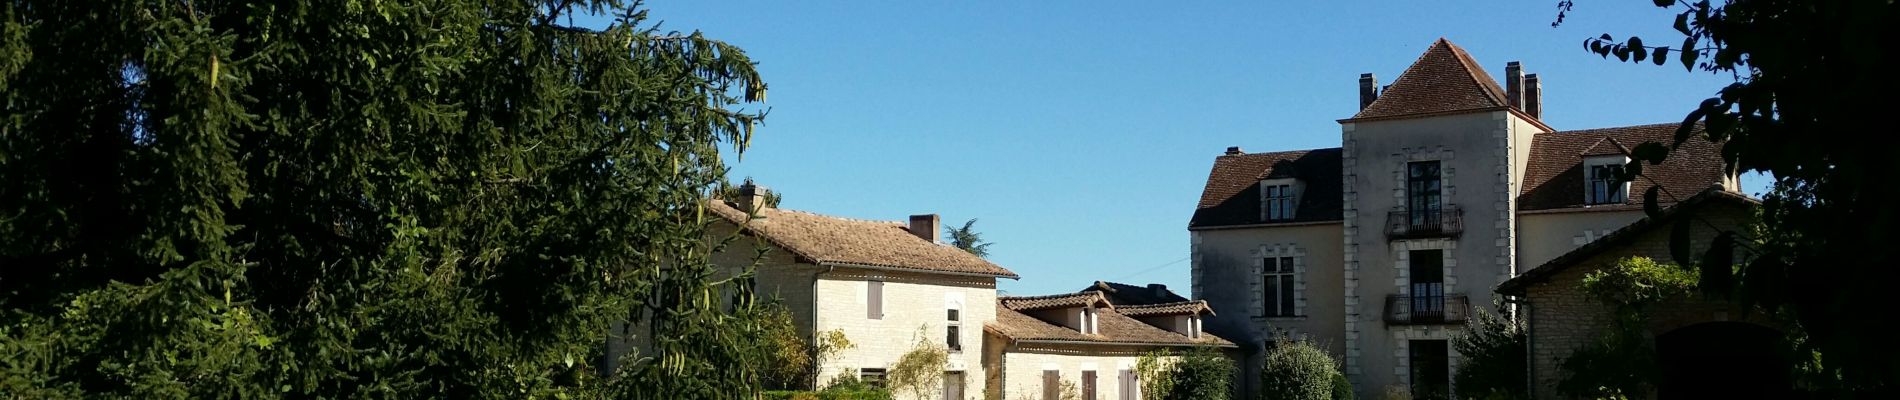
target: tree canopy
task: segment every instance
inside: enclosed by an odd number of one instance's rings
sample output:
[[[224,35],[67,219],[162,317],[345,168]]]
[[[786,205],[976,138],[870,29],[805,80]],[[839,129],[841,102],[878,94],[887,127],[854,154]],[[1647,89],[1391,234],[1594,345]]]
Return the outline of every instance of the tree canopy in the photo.
[[[1717,238],[1699,264],[1703,289],[1797,319],[1824,366],[1854,390],[1893,391],[1900,378],[1900,342],[1891,340],[1886,327],[1900,325],[1900,314],[1892,313],[1888,285],[1900,278],[1900,247],[1892,246],[1900,212],[1892,203],[1900,189],[1890,181],[1900,174],[1900,163],[1893,162],[1888,115],[1891,94],[1900,91],[1900,80],[1891,78],[1900,7],[1886,0],[1728,0],[1724,2],[1655,0],[1655,5],[1672,10],[1681,43],[1632,37],[1622,40],[1608,34],[1583,41],[1588,51],[1627,62],[1665,65],[1672,57],[1686,69],[1730,75],[1735,81],[1702,103],[1690,107],[1673,143],[1646,143],[1634,149],[1631,178],[1640,179],[1640,166],[1657,164],[1687,139],[1722,142],[1722,155],[1732,171],[1767,173],[1775,179],[1774,189],[1764,197],[1759,232],[1728,232]],[[1689,196],[1652,190],[1644,196],[1652,213],[1658,201]],[[1741,260],[1729,259],[1738,247],[1747,257]],[[1559,10],[1570,11],[1571,1],[1561,1]],[[1728,267],[1735,261],[1744,265],[1735,272]],[[1671,245],[1687,249],[1686,238]]]
[[[0,4],[0,277],[0,392],[27,398],[111,397],[128,398],[525,398],[529,397],[740,398],[756,389],[762,351],[746,276],[721,277],[709,263],[702,201],[725,176],[722,148],[743,152],[763,114],[740,107],[764,100],[766,86],[743,50],[698,34],[658,30],[638,4],[618,0],[224,1],[8,1]],[[652,343],[615,374],[592,370],[611,322],[643,320]],[[610,26],[592,29],[568,25],[576,12],[611,17]]]
[[[973,218],[968,221],[960,227],[945,227],[944,231],[953,246],[971,253],[979,257],[987,257],[989,253],[988,248],[993,244],[982,239],[981,234],[974,229],[974,225],[978,220]]]

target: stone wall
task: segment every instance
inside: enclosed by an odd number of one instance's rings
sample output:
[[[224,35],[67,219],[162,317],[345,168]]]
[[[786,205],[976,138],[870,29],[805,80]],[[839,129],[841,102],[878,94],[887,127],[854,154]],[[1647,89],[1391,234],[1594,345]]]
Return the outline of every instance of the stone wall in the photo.
[[[1634,241],[1613,247],[1570,266],[1546,281],[1531,286],[1525,291],[1529,301],[1528,316],[1533,360],[1532,373],[1534,377],[1533,393],[1536,398],[1558,398],[1554,388],[1565,375],[1559,366],[1574,350],[1595,341],[1610,325],[1611,308],[1590,298],[1581,289],[1582,279],[1588,274],[1632,256],[1648,257],[1663,263],[1675,263],[1669,252],[1669,235],[1674,223],[1665,223],[1638,234]],[[1698,295],[1691,296],[1659,305],[1654,309],[1649,330],[1652,337],[1686,326],[1710,321],[1742,320],[1742,313],[1723,302],[1705,300]],[[1701,255],[1718,232],[1709,225],[1730,231],[1746,226],[1751,211],[1743,206],[1727,203],[1709,203],[1692,216],[1709,224],[1696,223],[1691,234],[1692,249],[1696,255]],[[1758,312],[1753,322],[1761,323]]]
[[[1097,400],[1119,400],[1124,398],[1121,377],[1125,374],[1135,373],[1137,363],[1146,348],[1112,346],[1070,345],[1052,345],[1027,348],[1013,348],[1002,353],[1004,373],[996,388],[1002,395],[1002,399],[1042,399],[1045,371],[1056,370],[1061,379],[1075,384],[1079,395],[1082,384],[1083,371],[1096,371]],[[1135,381],[1133,386],[1139,395],[1139,382]]]
[[[982,365],[983,326],[995,320],[996,298],[993,278],[856,269],[839,267],[820,274],[816,286],[817,309],[815,327],[817,331],[842,330],[855,347],[844,351],[820,367],[820,381],[827,381],[840,374],[856,375],[861,368],[888,368],[920,341],[930,341],[941,345],[946,341],[947,309],[959,308],[961,351],[952,353],[947,371],[963,371],[966,378],[966,393],[974,397],[985,373]],[[883,281],[883,317],[878,319],[869,318],[867,288],[869,281]]]

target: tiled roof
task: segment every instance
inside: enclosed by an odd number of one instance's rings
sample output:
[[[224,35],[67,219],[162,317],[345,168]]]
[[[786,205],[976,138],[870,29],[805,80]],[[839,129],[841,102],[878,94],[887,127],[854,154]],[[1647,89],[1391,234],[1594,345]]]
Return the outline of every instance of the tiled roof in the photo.
[[[1260,181],[1264,179],[1295,178],[1305,185],[1304,192],[1300,193],[1292,222],[1338,221],[1342,219],[1341,168],[1340,148],[1264,153],[1224,155],[1217,157],[1196,210],[1189,224],[1189,228],[1257,224],[1262,223]]]
[[[1709,188],[1662,211],[1659,216],[1642,218],[1587,244],[1568,252],[1502,283],[1494,290],[1498,293],[1512,295],[1523,295],[1530,285],[1547,280],[1558,273],[1594,256],[1617,246],[1625,245],[1639,237],[1643,233],[1665,226],[1689,209],[1697,208],[1713,202],[1725,202],[1751,207],[1758,206],[1760,202],[1742,194],[1716,188]]]
[[[1518,206],[1520,211],[1570,209],[1585,210],[1583,158],[1592,155],[1616,154],[1603,149],[1638,145],[1645,142],[1672,143],[1678,123],[1658,124],[1535,134]],[[1644,165],[1644,177],[1630,183],[1626,202],[1622,204],[1588,206],[1588,210],[1621,210],[1640,209],[1643,194],[1650,187],[1660,184],[1665,190],[1658,198],[1660,203],[1669,204],[1724,181],[1726,175],[1718,144],[1701,138],[1697,137],[1686,141],[1660,165]]]
[[[1101,292],[1113,304],[1118,306],[1172,303],[1189,301],[1188,299],[1168,290],[1165,286],[1155,287],[1140,286],[1104,281],[1097,281],[1081,291],[1083,292]]]
[[[930,242],[911,233],[904,223],[848,219],[774,208],[764,208],[758,214],[764,218],[749,219],[745,212],[724,201],[709,201],[706,208],[714,214],[740,226],[748,233],[763,238],[808,262],[820,264],[833,263],[904,269],[926,272],[945,272],[1017,278],[1017,274],[955,247]]]
[[[1348,120],[1361,120],[1508,108],[1507,97],[1496,81],[1491,78],[1466,51],[1441,37],[1370,104]]]
[[[1233,343],[1214,335],[1203,332],[1200,339],[1191,339],[1182,334],[1165,330],[1105,308],[1097,313],[1097,325],[1100,334],[1084,334],[1074,329],[1050,323],[1025,314],[1002,303],[1000,298],[996,310],[996,320],[986,325],[986,331],[1014,340],[1042,340],[1101,343],[1107,345],[1119,344],[1140,345],[1209,345],[1223,347],[1234,347]]]
[[[1000,305],[1014,310],[1025,311],[1056,308],[1079,307],[1087,305],[1105,305],[1113,309],[1113,305],[1106,300],[1100,292],[1081,292],[1077,293],[1037,296],[1000,296],[996,299]]]
[[[1172,303],[1145,305],[1123,305],[1116,307],[1115,311],[1125,316],[1138,317],[1172,315],[1192,315],[1204,312],[1210,315],[1214,314],[1212,308],[1204,301],[1197,300]]]

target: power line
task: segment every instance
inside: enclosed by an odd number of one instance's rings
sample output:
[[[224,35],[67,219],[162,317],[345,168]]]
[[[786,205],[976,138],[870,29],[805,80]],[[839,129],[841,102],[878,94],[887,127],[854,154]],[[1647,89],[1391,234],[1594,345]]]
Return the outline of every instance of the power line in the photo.
[[[1190,256],[1175,260],[1162,264],[1151,267],[1123,276],[1115,278],[1114,279],[1119,281],[1128,278],[1143,275],[1165,267],[1177,264],[1181,262],[1189,260],[1192,256]]]

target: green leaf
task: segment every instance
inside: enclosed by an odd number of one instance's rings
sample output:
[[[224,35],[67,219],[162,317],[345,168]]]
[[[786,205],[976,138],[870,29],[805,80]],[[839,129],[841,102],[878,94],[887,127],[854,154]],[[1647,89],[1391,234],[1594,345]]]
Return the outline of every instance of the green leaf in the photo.
[[[1696,260],[1692,251],[1691,234],[1693,221],[1685,218],[1679,221],[1672,227],[1669,238],[1668,246],[1671,256],[1676,263],[1683,265],[1692,265]]]
[[[1687,70],[1693,71],[1696,59],[1699,57],[1699,53],[1695,48],[1697,40],[1696,36],[1693,35],[1686,37],[1681,47],[1682,54],[1679,60]]]
[[[1617,45],[1614,48],[1613,54],[1621,61],[1627,62],[1630,58],[1630,50],[1627,46]]]
[[[1686,11],[1678,14],[1673,27],[1679,32],[1685,35],[1690,35],[1691,33],[1688,22],[1689,12]]]
[[[1664,8],[1672,6],[1676,2],[1673,0],[1653,0],[1655,5],[1658,7],[1662,7]]]
[[[1645,142],[1638,145],[1631,153],[1632,158],[1638,161],[1647,161],[1651,165],[1656,165],[1661,163],[1666,159],[1669,154],[1669,149],[1660,143],[1654,142]]]
[[[1658,218],[1661,214],[1661,210],[1658,201],[1660,186],[1651,186],[1644,192],[1643,201],[1643,206],[1646,216],[1650,218]]]
[[[1678,147],[1689,139],[1693,134],[1696,123],[1700,121],[1705,111],[1699,108],[1689,113],[1675,131],[1673,147]]]
[[[1718,234],[1711,242],[1709,248],[1698,265],[1701,273],[1699,285],[1705,294],[1720,298],[1727,298],[1733,291],[1734,283],[1733,276],[1734,238],[1732,232],[1725,231]]]
[[[1664,64],[1670,47],[1664,46],[1655,48],[1652,53],[1651,58],[1655,65],[1660,66]]]

